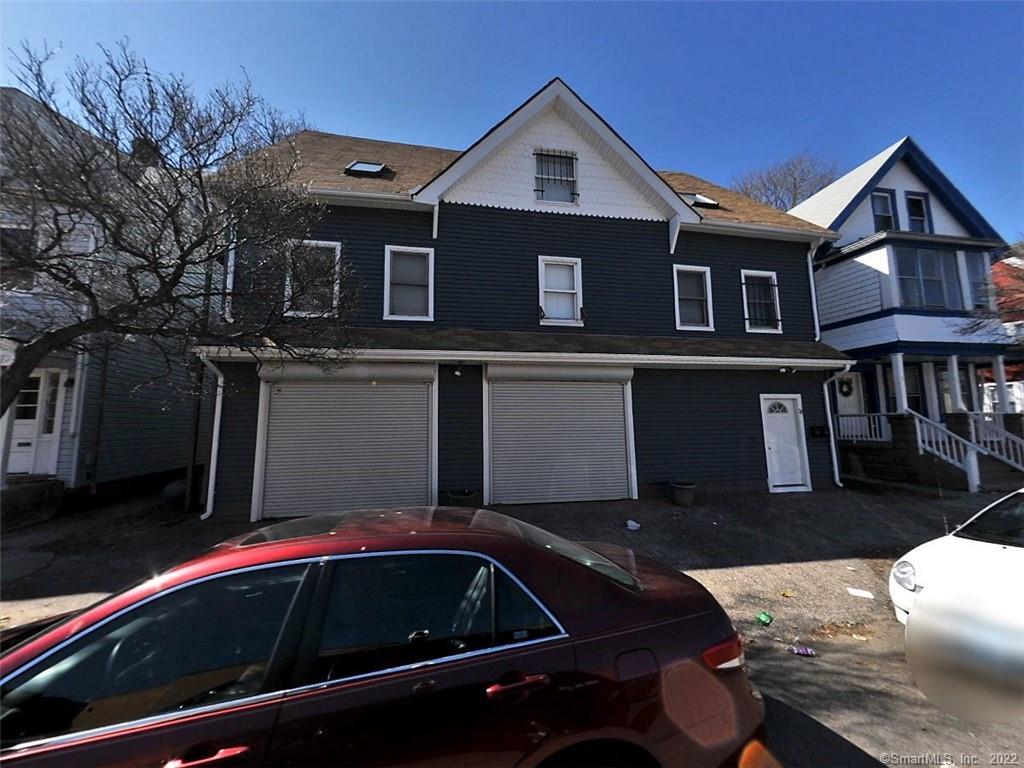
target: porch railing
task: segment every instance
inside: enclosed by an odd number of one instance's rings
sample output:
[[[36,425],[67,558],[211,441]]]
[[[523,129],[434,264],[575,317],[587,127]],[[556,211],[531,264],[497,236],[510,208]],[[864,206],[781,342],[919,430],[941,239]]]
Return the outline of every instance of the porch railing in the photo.
[[[838,439],[855,442],[890,442],[892,438],[891,426],[888,413],[868,413],[864,414],[843,414],[837,415]]]
[[[1011,466],[1020,471],[1024,472],[1024,439],[1006,430],[1004,425],[1003,414],[988,412],[969,412],[970,433],[973,442],[981,446],[993,457]]]
[[[908,408],[906,413],[914,419],[919,454],[930,453],[965,472],[970,492],[977,492],[980,487],[980,475],[977,457],[979,453],[988,454],[987,449],[956,434],[942,425]]]

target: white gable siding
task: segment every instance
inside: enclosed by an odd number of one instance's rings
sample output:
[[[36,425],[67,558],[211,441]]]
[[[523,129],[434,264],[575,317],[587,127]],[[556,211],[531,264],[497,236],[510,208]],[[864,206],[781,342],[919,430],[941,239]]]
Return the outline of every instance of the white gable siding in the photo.
[[[896,164],[882,178],[876,187],[895,190],[899,223],[902,230],[909,229],[905,196],[906,192],[928,192],[934,233],[944,235],[969,236],[969,234],[923,182],[901,161]],[[841,237],[837,244],[842,245],[874,233],[874,221],[869,194],[857,207],[840,229]]]
[[[815,273],[815,286],[817,293],[820,322],[824,324],[837,322],[881,310],[888,305],[887,297],[889,282],[889,264],[885,247],[822,269]]]
[[[629,167],[605,147],[600,139],[578,119],[553,106],[540,113],[443,195],[444,201],[510,209],[648,220],[667,220],[672,214],[654,194],[643,191],[644,186]],[[570,150],[577,152],[577,204],[557,203],[538,201],[535,196],[535,153],[536,149]]]

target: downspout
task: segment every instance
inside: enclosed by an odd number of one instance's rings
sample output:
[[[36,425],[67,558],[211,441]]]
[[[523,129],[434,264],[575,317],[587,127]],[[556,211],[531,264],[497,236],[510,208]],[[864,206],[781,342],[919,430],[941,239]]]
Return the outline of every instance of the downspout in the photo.
[[[852,361],[844,365],[843,369],[835,374],[826,379],[823,383],[823,392],[826,409],[827,422],[829,433],[831,458],[834,484],[838,487],[844,487],[840,477],[840,473],[832,411],[831,398],[829,391],[829,385],[836,380],[839,376],[848,372],[854,363]]]
[[[212,372],[216,378],[216,388],[211,447],[208,463],[209,467],[208,476],[207,498],[204,512],[200,516],[200,520],[206,520],[212,515],[214,502],[216,477],[217,473],[224,384],[224,373],[203,354],[200,358],[202,364]]]
[[[807,264],[808,275],[815,334],[814,339],[816,342],[821,340],[821,335],[815,283],[813,271],[813,261],[816,251],[826,242],[826,238],[822,237],[811,244],[808,251]]]

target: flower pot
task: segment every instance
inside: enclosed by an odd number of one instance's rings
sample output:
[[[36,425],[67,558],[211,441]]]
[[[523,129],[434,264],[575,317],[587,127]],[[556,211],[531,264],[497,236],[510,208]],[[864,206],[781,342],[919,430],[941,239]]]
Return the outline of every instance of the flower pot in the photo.
[[[671,481],[670,485],[672,501],[676,505],[682,507],[689,507],[693,505],[696,491],[696,483],[688,481]]]
[[[471,489],[460,489],[462,490],[446,491],[441,494],[441,505],[446,506],[473,507],[478,507],[482,505],[482,494],[480,491]]]

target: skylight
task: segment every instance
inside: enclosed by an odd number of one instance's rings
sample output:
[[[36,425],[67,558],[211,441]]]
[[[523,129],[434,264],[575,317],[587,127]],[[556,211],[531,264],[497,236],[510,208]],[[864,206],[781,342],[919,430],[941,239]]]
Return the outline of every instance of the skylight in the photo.
[[[347,165],[345,171],[347,174],[358,175],[380,175],[386,167],[385,163],[370,161],[355,160]]]
[[[711,208],[715,207],[719,207],[718,201],[698,193],[684,193],[681,195],[686,202],[693,206],[700,207],[707,207]]]

